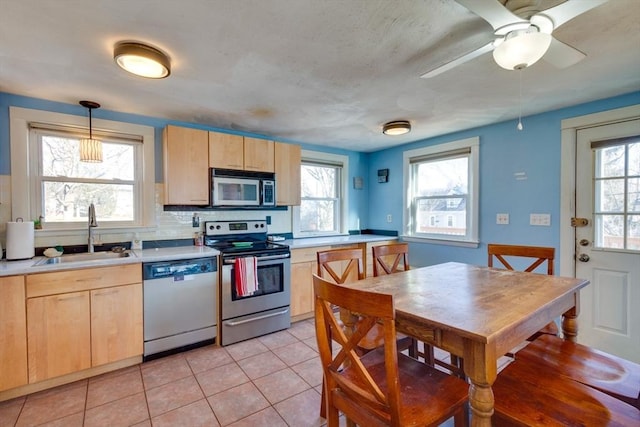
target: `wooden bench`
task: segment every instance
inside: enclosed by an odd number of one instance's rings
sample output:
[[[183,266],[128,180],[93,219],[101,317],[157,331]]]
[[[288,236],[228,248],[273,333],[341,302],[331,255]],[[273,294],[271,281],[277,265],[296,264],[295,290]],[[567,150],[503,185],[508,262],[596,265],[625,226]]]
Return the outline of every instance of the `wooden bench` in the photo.
[[[599,390],[636,407],[640,410],[640,365],[587,346],[547,335],[543,335],[538,338],[516,353],[516,359],[544,371],[564,376]]]
[[[492,388],[495,400],[495,410],[492,422],[496,426],[640,426],[640,410],[622,401],[579,382],[524,361],[516,360],[500,372]]]

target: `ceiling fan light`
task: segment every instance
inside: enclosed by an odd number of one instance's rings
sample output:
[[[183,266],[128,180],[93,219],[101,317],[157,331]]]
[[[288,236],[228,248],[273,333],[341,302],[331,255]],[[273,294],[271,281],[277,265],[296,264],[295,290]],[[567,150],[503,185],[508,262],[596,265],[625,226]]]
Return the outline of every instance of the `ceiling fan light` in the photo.
[[[409,121],[395,121],[389,122],[383,125],[383,132],[385,135],[396,136],[405,134],[411,132],[411,125]]]
[[[170,60],[164,53],[150,46],[144,44],[133,42],[121,42],[116,45],[114,49],[114,59],[119,66],[126,71],[139,76],[148,78],[157,79],[165,78],[170,75]]]
[[[539,60],[546,52],[551,44],[552,36],[549,34],[539,32],[531,29],[523,31],[514,31],[508,34],[503,42],[496,47],[493,52],[494,59],[500,67],[510,70],[529,67]]]

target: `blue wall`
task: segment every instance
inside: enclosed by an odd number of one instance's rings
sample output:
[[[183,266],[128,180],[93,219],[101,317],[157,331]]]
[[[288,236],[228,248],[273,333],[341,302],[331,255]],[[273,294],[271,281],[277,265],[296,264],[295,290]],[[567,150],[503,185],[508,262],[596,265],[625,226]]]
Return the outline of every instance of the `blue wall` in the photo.
[[[568,118],[619,108],[640,103],[640,92],[624,95],[522,118],[524,131],[517,131],[515,120],[453,133],[370,154],[368,182],[372,183],[369,191],[368,224],[371,229],[392,229],[402,233],[402,203],[403,151],[478,136],[480,140],[480,196],[479,235],[481,243],[479,249],[420,243],[410,243],[411,264],[417,266],[430,265],[442,262],[456,261],[487,265],[486,244],[490,242],[552,246],[558,249],[560,240],[559,217],[560,213],[561,133],[561,121]],[[529,213],[551,213],[551,227],[529,225]],[[389,168],[390,182],[383,184],[376,183],[377,169]],[[510,225],[496,225],[496,213],[509,213]],[[515,180],[514,172],[526,172],[527,180]],[[392,214],[392,224],[386,222],[386,214]]]

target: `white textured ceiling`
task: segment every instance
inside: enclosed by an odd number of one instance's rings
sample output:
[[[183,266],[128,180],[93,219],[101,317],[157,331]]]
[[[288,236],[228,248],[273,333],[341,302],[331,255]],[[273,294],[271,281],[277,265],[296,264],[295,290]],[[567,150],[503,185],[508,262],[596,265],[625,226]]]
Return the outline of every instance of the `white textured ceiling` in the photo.
[[[99,102],[104,109],[170,119],[259,134],[283,140],[325,145],[367,152],[450,132],[518,117],[519,73],[498,68],[489,53],[432,79],[419,79],[424,72],[478,47],[493,39],[490,25],[452,0],[0,0],[0,91],[74,104],[83,98]],[[556,38],[586,53],[588,57],[570,68],[559,70],[542,60],[522,72],[523,116],[640,90],[640,0],[612,0],[568,22],[553,32]],[[165,51],[171,56],[172,76],[163,80],[144,80],[121,71],[112,60],[113,45],[120,40],[144,41]],[[412,121],[413,132],[400,138],[381,135],[381,124],[398,118]],[[562,1],[558,0],[511,0],[512,4],[534,2],[543,10]]]

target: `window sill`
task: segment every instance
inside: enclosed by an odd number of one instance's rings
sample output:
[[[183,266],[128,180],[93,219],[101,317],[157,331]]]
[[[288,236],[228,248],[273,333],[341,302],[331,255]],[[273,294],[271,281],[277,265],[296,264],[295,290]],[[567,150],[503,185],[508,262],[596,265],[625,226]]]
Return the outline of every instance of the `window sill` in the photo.
[[[481,242],[477,241],[471,241],[453,240],[443,239],[425,238],[407,235],[401,235],[402,241],[409,242],[419,243],[436,244],[450,246],[464,247],[471,248],[478,248]]]
[[[36,229],[35,232],[36,236],[57,237],[88,235],[88,229],[87,225],[82,227],[66,228],[50,228]],[[110,234],[133,233],[142,233],[156,230],[156,227],[146,226],[99,226],[92,229],[95,234]]]

